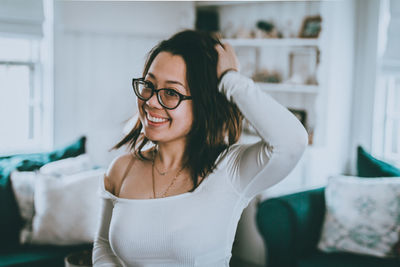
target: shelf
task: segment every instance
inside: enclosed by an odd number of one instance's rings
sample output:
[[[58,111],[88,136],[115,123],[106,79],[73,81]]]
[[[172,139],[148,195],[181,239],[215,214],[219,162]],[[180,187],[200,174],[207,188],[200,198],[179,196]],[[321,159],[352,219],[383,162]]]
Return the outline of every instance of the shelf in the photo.
[[[213,7],[231,5],[241,5],[246,4],[246,5],[250,4],[259,3],[265,3],[265,2],[260,0],[258,1],[196,1],[195,4],[196,7]]]
[[[294,38],[263,38],[253,39],[249,38],[247,39],[224,39],[221,41],[226,42],[227,42],[233,46],[253,47],[274,46],[313,46],[318,47],[319,45],[319,39]]]
[[[293,93],[301,93],[314,94],[318,94],[318,85],[298,85],[294,84],[276,83],[270,83],[256,82],[257,85],[263,90],[268,92],[272,92]]]

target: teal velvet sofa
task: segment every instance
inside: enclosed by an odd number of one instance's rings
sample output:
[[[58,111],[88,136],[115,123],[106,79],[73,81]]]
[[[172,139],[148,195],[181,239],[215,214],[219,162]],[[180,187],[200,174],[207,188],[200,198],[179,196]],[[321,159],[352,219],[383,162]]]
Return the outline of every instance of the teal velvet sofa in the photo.
[[[400,259],[384,259],[375,257],[345,253],[325,253],[318,250],[317,245],[321,232],[325,211],[324,188],[316,189],[265,200],[259,204],[256,216],[256,221],[258,229],[265,243],[267,264],[268,267],[400,267]]]
[[[50,152],[30,154],[9,155],[0,157],[0,266],[30,266],[53,267],[64,266],[64,257],[70,253],[92,248],[93,244],[83,244],[72,246],[34,245],[21,245],[19,242],[19,232],[23,225],[23,222],[20,216],[17,203],[12,188],[10,179],[10,175],[13,170],[26,171],[32,171],[37,169],[45,164],[53,161],[77,156],[81,154],[85,153],[85,146],[86,138],[83,136],[77,140],[67,145]]]
[[[347,253],[325,253],[318,250],[317,246],[321,232],[325,213],[325,201],[324,188],[317,188],[319,189],[310,190],[275,198],[268,199],[259,204],[256,219],[257,227],[265,243],[267,264],[268,267],[331,267],[400,267],[400,259],[387,259]],[[371,177],[400,177],[400,169],[375,157],[366,151],[362,146],[358,146],[356,151],[357,155],[357,176],[371,179]]]

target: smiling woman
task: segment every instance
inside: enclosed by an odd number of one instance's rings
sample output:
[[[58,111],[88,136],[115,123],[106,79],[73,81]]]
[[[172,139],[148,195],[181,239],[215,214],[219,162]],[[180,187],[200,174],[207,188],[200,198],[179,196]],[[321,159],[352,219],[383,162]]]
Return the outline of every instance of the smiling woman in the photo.
[[[254,85],[253,81],[239,74],[237,57],[229,44],[221,44],[219,40],[206,33],[188,30],[179,33],[157,45],[150,53],[141,78],[133,79],[132,85],[137,98],[139,118],[134,127],[114,148],[127,145],[130,152],[115,159],[100,182],[102,202],[101,222],[95,238],[93,253],[93,266],[225,266],[229,266],[232,246],[237,224],[243,210],[257,194],[283,179],[294,168],[304,151],[308,141],[306,130],[293,114]],[[235,144],[240,136],[242,116],[252,123],[262,139],[259,143],[247,145]]]
[[[159,141],[174,141],[176,147],[180,146],[185,153],[175,166],[165,166],[165,169],[179,169],[183,164],[187,166],[188,175],[192,180],[192,190],[194,190],[200,177],[204,177],[215,168],[215,162],[220,153],[230,145],[238,141],[241,131],[242,115],[234,103],[229,102],[223,94],[218,92],[218,84],[217,69],[218,53],[213,47],[221,42],[207,33],[188,31],[176,35],[169,40],[162,42],[151,51],[145,66],[142,80],[149,85],[146,91],[138,82],[133,81],[133,87],[138,99],[138,108],[141,119],[128,135],[113,148],[118,148],[128,143],[141,159],[152,159],[142,154],[142,148],[150,141],[156,144],[162,157]],[[167,94],[171,97],[171,93],[181,99],[167,107],[163,102]],[[152,97],[154,93],[158,97]],[[139,135],[143,131],[145,135]],[[143,96],[140,92],[147,94]]]
[[[145,136],[153,142],[171,142],[184,144],[191,128],[193,119],[192,105],[191,101],[177,102],[172,106],[167,109],[163,109],[163,106],[159,100],[166,99],[166,97],[150,98],[146,102],[138,99],[138,108],[140,116],[140,120],[144,128]],[[174,55],[168,52],[160,52],[155,58],[149,69],[149,71],[145,77],[149,81],[151,81],[158,86],[171,86],[167,89],[161,89],[157,92],[158,96],[167,94],[161,93],[170,91],[170,95],[174,95],[179,99],[178,91],[185,92],[187,86],[185,81],[186,71],[185,63],[181,56]],[[155,118],[163,121],[153,121],[149,118]],[[159,127],[164,126],[164,128]]]

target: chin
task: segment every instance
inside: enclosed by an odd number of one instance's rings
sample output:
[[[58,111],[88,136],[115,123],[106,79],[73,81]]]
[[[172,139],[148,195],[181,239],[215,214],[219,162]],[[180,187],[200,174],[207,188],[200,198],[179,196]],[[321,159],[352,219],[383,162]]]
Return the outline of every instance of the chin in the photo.
[[[169,135],[165,132],[157,132],[145,129],[144,132],[144,136],[148,139],[153,142],[166,142],[170,140],[170,135]]]
[[[146,131],[144,131],[144,136],[148,139],[153,142],[157,142],[161,140],[162,138],[163,140],[162,136],[157,135],[159,134],[150,133]]]
[[[146,138],[153,142],[154,143],[165,143],[177,141],[183,139],[181,140],[186,139],[186,136],[171,136],[171,134],[168,134],[168,135],[164,133],[160,134],[151,133],[147,132],[147,133],[145,132],[144,134]]]
[[[161,142],[163,143],[176,141],[184,139],[186,139],[190,129],[189,129],[185,127],[176,127],[177,125],[176,124],[173,130],[169,127],[165,125],[156,127],[153,125],[148,125],[146,120],[144,120],[144,124],[142,120],[144,136],[148,139],[153,142]]]

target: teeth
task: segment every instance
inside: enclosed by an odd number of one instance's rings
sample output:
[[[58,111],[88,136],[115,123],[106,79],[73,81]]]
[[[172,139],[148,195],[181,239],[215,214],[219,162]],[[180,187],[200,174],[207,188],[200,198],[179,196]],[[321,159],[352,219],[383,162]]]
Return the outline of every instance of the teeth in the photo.
[[[153,117],[147,113],[147,119],[152,122],[164,122],[168,120],[169,119],[159,118]]]

